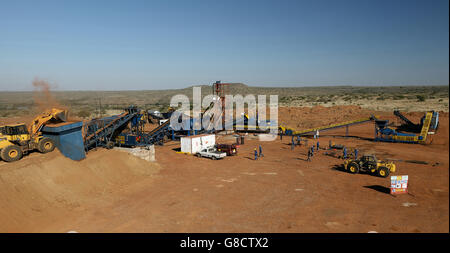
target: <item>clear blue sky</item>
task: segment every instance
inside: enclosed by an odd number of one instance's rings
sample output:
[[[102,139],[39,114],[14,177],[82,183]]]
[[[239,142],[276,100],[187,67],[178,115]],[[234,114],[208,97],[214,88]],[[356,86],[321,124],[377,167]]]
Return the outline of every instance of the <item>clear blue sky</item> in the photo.
[[[181,88],[196,84],[209,84],[216,80],[227,82],[240,82],[257,86],[373,85],[449,85],[449,0],[372,0],[244,1],[223,0],[141,1],[2,1],[0,8],[0,90],[32,90],[31,83],[34,77],[46,79],[61,90],[104,90]]]

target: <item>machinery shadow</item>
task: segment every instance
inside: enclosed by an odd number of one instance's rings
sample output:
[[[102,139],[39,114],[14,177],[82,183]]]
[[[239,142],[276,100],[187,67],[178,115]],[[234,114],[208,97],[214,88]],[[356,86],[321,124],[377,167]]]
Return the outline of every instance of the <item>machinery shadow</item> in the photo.
[[[369,186],[364,186],[364,188],[368,188],[382,193],[389,194],[390,194],[390,188],[384,187],[385,186],[375,185],[371,185]]]
[[[295,144],[294,148],[298,148],[305,147],[305,145],[304,144],[300,144],[299,146],[299,144]],[[292,144],[290,143],[283,143],[284,146],[289,146],[287,147],[291,148]]]
[[[336,164],[338,165],[334,165],[331,169],[336,171],[345,172],[346,172],[343,164]]]

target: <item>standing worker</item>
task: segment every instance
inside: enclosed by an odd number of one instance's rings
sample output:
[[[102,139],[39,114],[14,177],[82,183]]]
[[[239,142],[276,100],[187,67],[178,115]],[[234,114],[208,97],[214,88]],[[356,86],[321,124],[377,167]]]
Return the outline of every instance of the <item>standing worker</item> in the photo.
[[[283,131],[281,131],[280,134],[280,141],[282,141],[283,135]]]
[[[311,152],[311,156],[314,156],[314,146],[311,146],[310,150]]]
[[[319,142],[318,140],[316,146],[318,152],[319,149]]]
[[[345,146],[343,149],[343,158],[346,159],[347,157],[347,150]]]
[[[354,152],[355,160],[358,158],[358,149],[355,148]]]
[[[263,153],[262,152],[262,147],[263,146],[259,145],[259,157],[264,157]]]
[[[254,148],[254,156],[255,156],[254,160],[257,160],[258,158],[258,152],[256,148]]]
[[[311,161],[311,155],[312,157],[311,152],[311,151],[309,148],[307,155],[307,161],[311,162],[309,161]]]

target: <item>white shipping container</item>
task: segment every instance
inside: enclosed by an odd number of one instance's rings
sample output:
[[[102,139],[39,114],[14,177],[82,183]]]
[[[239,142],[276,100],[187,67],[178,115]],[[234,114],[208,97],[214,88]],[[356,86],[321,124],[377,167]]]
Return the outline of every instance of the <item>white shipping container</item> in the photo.
[[[194,154],[200,151],[201,151],[202,147],[201,142],[201,138],[199,137],[195,138],[191,138],[191,152],[189,153],[194,153]]]
[[[195,136],[191,136],[181,137],[181,152],[192,153],[194,154],[200,151],[205,148],[210,147],[215,145],[215,135],[197,135]]]
[[[215,135],[204,135],[206,136],[201,136],[201,142],[202,148],[210,147],[215,145]]]

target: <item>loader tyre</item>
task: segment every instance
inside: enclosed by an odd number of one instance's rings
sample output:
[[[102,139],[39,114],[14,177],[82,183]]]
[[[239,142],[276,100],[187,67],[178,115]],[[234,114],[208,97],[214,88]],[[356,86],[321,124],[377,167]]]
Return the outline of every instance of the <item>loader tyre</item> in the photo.
[[[355,162],[350,162],[348,165],[348,171],[353,174],[357,174],[359,171],[359,165]]]
[[[43,153],[47,153],[51,152],[55,149],[55,145],[53,140],[47,137],[45,137],[41,139],[38,144],[38,148],[39,152]]]
[[[17,161],[21,159],[23,155],[23,153],[20,147],[16,145],[11,145],[6,147],[1,150],[0,155],[3,160],[7,162],[12,162]]]
[[[378,172],[378,176],[385,178],[389,176],[390,171],[387,167],[381,166],[383,167],[379,167]]]

